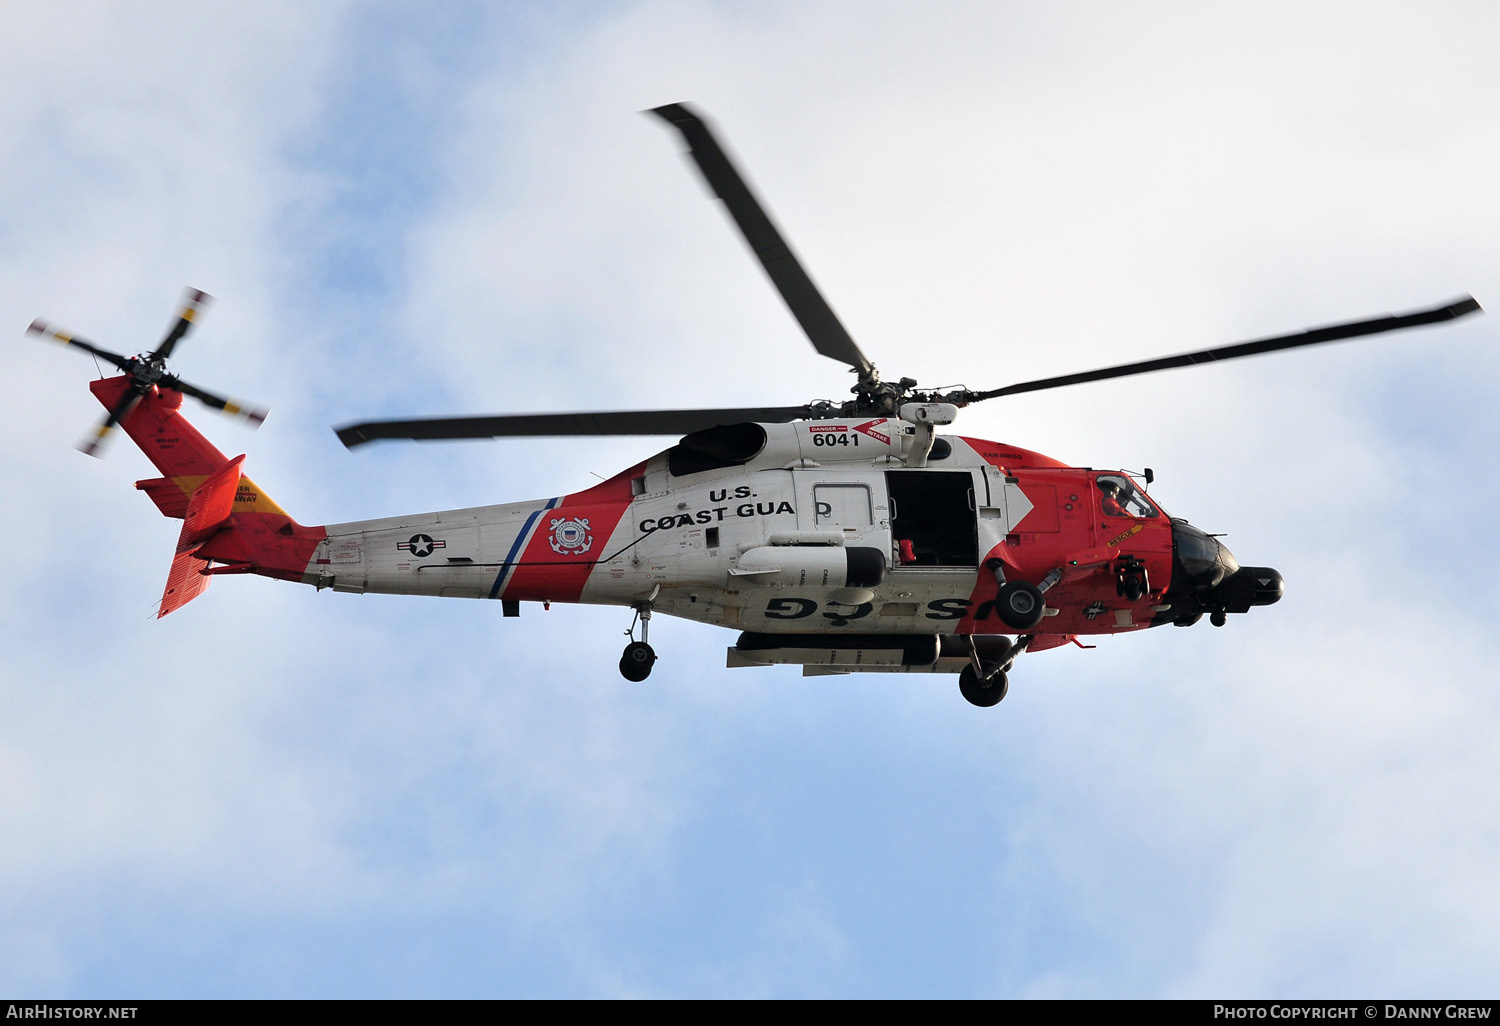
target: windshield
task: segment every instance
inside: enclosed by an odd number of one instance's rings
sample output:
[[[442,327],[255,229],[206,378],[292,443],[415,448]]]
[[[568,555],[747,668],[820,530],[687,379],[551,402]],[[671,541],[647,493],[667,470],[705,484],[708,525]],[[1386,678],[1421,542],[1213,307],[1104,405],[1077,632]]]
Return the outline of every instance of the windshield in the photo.
[[[1199,588],[1212,588],[1239,569],[1239,565],[1231,552],[1216,538],[1181,520],[1175,520],[1173,524],[1173,539],[1177,558],[1192,583]]]
[[[1102,509],[1106,516],[1139,518],[1155,518],[1159,512],[1128,476],[1121,474],[1102,474],[1095,478]]]

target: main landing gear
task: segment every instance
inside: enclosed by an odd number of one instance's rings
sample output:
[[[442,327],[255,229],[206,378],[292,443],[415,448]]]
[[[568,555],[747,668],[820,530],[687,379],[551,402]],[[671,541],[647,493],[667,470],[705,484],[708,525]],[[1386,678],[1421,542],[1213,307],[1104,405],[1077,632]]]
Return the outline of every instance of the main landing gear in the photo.
[[[1008,692],[1008,670],[1012,668],[1015,657],[1023,651],[1030,640],[1030,636],[1022,636],[1000,659],[981,659],[973,637],[969,635],[970,664],[964,667],[959,675],[959,685],[962,696],[973,705],[981,707],[991,707],[1003,700]]]
[[[625,648],[619,663],[620,672],[625,679],[632,682],[643,682],[650,674],[657,657],[653,649],[647,642],[649,623],[652,613],[652,603],[648,600],[640,602],[635,605],[636,614],[629,629],[624,633],[632,639]],[[641,625],[641,640],[637,641],[634,637],[636,621]]]
[[[1045,613],[1044,593],[1061,579],[1061,570],[1056,570],[1049,574],[1037,585],[1022,581],[1007,581],[1002,560],[992,557],[984,565],[993,575],[999,587],[994,607],[1001,620],[1014,631],[1025,631],[1034,628],[1041,622]]]

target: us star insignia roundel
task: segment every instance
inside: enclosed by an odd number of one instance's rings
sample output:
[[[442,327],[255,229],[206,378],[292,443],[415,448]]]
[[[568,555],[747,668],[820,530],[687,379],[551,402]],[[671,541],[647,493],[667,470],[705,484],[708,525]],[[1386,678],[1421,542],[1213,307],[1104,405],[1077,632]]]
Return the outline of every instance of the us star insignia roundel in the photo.
[[[430,536],[425,534],[415,534],[408,541],[397,543],[397,548],[404,551],[408,551],[415,557],[424,558],[430,555],[436,549],[446,547],[446,541],[441,539],[434,539]]]
[[[587,553],[592,547],[593,539],[589,531],[589,520],[584,518],[564,518],[550,520],[552,534],[550,545],[557,554],[578,555]]]

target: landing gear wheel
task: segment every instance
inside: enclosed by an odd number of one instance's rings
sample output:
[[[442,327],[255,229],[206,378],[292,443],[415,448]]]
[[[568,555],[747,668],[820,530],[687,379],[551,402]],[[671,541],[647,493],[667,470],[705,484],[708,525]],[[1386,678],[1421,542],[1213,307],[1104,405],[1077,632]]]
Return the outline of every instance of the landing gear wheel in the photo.
[[[1221,611],[1215,611],[1210,614],[1210,622],[1215,627],[1224,627],[1227,621],[1227,616],[1225,612]]]
[[[975,672],[972,666],[965,666],[959,675],[959,686],[963,697],[973,705],[981,707],[991,707],[1003,700],[1008,691],[1008,675],[993,664],[985,664],[986,671],[993,671],[987,679],[981,679]]]
[[[1026,582],[1012,581],[1001,587],[996,604],[996,608],[1001,619],[1007,626],[1019,631],[1030,630],[1042,621],[1044,609],[1043,593],[1036,586]]]
[[[619,667],[622,676],[629,681],[636,682],[644,681],[650,674],[657,657],[654,651],[648,643],[636,641],[627,645],[620,660]]]

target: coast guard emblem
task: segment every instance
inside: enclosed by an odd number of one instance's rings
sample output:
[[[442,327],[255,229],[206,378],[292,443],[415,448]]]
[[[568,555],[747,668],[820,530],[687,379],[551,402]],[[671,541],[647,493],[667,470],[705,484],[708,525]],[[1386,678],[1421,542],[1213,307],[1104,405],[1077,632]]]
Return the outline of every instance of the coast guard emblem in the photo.
[[[591,549],[593,540],[589,530],[589,520],[582,518],[566,518],[550,520],[552,534],[550,545],[557,554],[578,555],[586,553]]]

